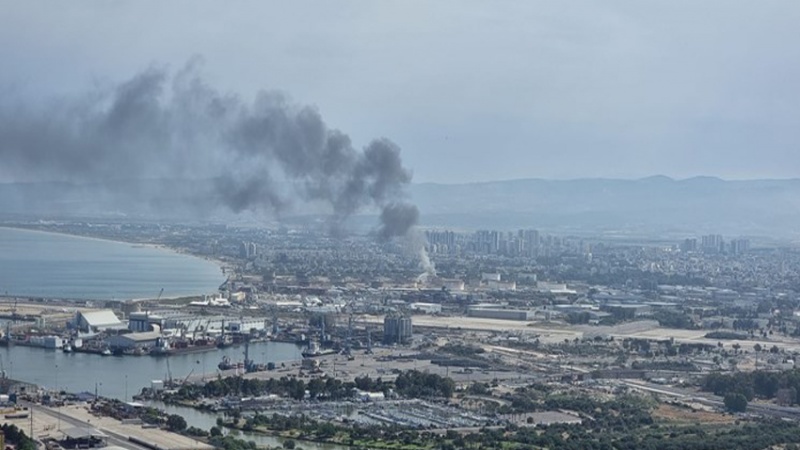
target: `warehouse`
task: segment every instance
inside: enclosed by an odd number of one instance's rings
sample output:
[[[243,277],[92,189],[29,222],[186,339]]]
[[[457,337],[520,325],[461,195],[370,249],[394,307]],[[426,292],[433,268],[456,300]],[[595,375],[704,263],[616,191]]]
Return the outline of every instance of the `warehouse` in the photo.
[[[112,336],[108,338],[109,347],[113,349],[126,350],[131,350],[136,348],[143,349],[147,349],[157,346],[162,337],[159,331],[152,331],[150,332],[144,332],[130,333]]]
[[[100,331],[111,329],[121,329],[126,327],[119,319],[112,310],[106,309],[105,310],[87,311],[81,311],[77,313],[74,320],[74,324],[77,329],[85,333],[96,333]]]

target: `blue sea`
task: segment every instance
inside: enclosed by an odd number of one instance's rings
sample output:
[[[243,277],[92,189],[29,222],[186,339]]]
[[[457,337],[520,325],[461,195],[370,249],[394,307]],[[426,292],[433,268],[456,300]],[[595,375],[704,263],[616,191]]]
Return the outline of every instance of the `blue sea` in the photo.
[[[0,293],[16,296],[72,299],[116,300],[121,301],[144,298],[155,298],[163,287],[163,297],[171,297],[214,293],[225,278],[220,267],[211,261],[158,248],[43,232],[4,228],[0,228]]]

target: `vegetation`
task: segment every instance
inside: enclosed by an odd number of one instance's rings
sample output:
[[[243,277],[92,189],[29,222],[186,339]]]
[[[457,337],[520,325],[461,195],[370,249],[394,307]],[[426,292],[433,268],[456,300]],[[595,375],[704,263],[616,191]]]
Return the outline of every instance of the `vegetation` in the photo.
[[[702,426],[662,426],[655,424],[631,428],[620,426],[607,428],[592,424],[579,426],[563,425],[553,425],[543,430],[535,428],[516,428],[484,430],[480,433],[471,434],[440,448],[504,449],[553,448],[564,449],[677,450],[700,450],[761,449],[800,442],[800,438],[797,434],[800,429],[797,424],[777,421],[765,421],[739,426],[706,427]]]
[[[3,424],[1,428],[2,432],[4,435],[6,444],[11,444],[18,450],[36,450],[36,446],[33,440],[26,435],[22,430],[15,425],[11,424]]]
[[[172,414],[167,417],[166,425],[169,430],[175,432],[181,432],[187,429],[187,423],[183,417],[176,414]]]
[[[329,399],[342,399],[350,396],[356,383],[346,383],[334,378],[310,380],[307,384],[301,379],[290,377],[284,377],[277,379],[258,380],[239,377],[220,377],[201,385],[184,385],[175,393],[165,397],[166,402],[177,402],[187,400],[196,400],[202,397],[216,398],[231,396],[258,396],[271,394],[300,400],[304,398],[307,389],[312,398]]]
[[[724,397],[729,394],[741,394],[749,401],[756,397],[767,399],[781,398],[782,403],[789,405],[797,403],[797,393],[800,388],[800,369],[795,369],[778,372],[757,371],[749,372],[738,372],[730,374],[713,373],[705,377],[702,384],[702,389]]]
[[[749,335],[742,333],[733,332],[727,331],[714,331],[706,334],[705,337],[711,339],[739,340],[747,340],[749,337]]]
[[[729,393],[725,395],[724,400],[725,407],[732,412],[745,412],[747,407],[748,401],[744,395],[740,393]]]
[[[512,425],[484,429],[463,435],[454,431],[441,434],[425,430],[414,430],[393,426],[365,426],[355,425],[350,428],[316,421],[303,417],[290,417],[257,415],[246,420],[256,430],[271,430],[294,439],[306,439],[335,442],[357,449],[397,449],[420,450],[425,449],[520,450],[533,448],[564,449],[611,449],[632,450],[636,449],[699,450],[760,449],[778,446],[788,447],[800,442],[800,424],[776,420],[763,420],[741,425],[678,425],[654,422],[650,412],[654,404],[649,398],[630,395],[621,395],[612,399],[592,398],[578,391],[570,393],[557,392],[546,386],[531,386],[517,390],[513,395],[515,411],[568,410],[579,413],[585,423],[579,425],[555,424],[544,428]],[[250,449],[245,442],[228,437],[238,448],[218,437],[211,443],[230,450]],[[730,409],[741,408],[743,397],[733,394]]]
[[[455,384],[453,380],[449,378],[434,374],[421,372],[416,370],[412,370],[399,374],[395,381],[395,387],[397,392],[401,395],[411,398],[438,397],[443,397],[448,398],[452,396],[455,390]]]
[[[301,400],[308,394],[311,399],[322,400],[338,400],[351,397],[354,389],[374,392],[379,391],[386,393],[394,387],[397,393],[408,398],[451,397],[455,391],[455,384],[451,378],[412,370],[399,374],[394,383],[384,381],[380,378],[372,380],[369,376],[359,377],[352,382],[346,382],[333,378],[315,378],[305,382],[301,379],[290,377],[262,380],[234,377],[218,378],[201,385],[184,385],[175,393],[166,395],[164,399],[168,402],[190,401],[202,398],[217,398],[231,396],[259,396],[271,394]]]
[[[213,445],[215,448],[219,448],[225,450],[256,450],[258,447],[255,442],[239,439],[229,434],[225,436],[218,435],[216,436],[212,436],[209,440],[209,444]]]

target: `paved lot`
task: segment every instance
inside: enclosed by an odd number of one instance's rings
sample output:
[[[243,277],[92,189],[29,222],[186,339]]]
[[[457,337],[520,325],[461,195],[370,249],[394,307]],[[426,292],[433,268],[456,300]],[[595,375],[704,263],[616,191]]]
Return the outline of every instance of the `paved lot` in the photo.
[[[212,446],[206,444],[184,436],[158,429],[145,429],[139,425],[123,424],[119,421],[111,418],[93,416],[88,410],[88,405],[71,405],[54,409],[38,406],[33,406],[33,434],[38,439],[64,437],[59,430],[77,426],[86,427],[93,427],[110,436],[109,445],[115,445],[130,449],[139,450],[145,448],[127,441],[131,436],[163,449],[178,450],[196,449],[201,450],[212,450]],[[31,426],[31,418],[22,419],[5,419],[7,423],[14,424],[21,428],[28,434]]]

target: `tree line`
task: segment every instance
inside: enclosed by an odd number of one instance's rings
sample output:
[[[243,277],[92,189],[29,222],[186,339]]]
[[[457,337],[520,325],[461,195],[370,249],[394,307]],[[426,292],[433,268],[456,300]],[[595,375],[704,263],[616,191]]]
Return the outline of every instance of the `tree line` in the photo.
[[[707,375],[703,380],[701,388],[706,391],[722,396],[730,394],[741,394],[748,402],[757,397],[765,399],[777,399],[790,406],[797,403],[797,393],[800,389],[800,370],[794,369],[777,372],[758,370],[751,372],[738,372],[730,374],[714,373]]]
[[[351,397],[355,389],[364,391],[389,393],[393,389],[400,395],[408,398],[451,397],[455,391],[455,384],[452,379],[415,370],[411,370],[399,374],[394,382],[382,380],[381,378],[373,379],[368,376],[358,377],[353,381],[344,381],[334,378],[315,378],[308,381],[293,377],[283,377],[276,379],[246,379],[240,376],[220,377],[202,384],[188,384],[181,387],[177,392],[165,395],[164,400],[168,402],[178,402],[188,400],[197,400],[201,398],[242,397],[254,397],[268,395],[275,395],[300,400],[307,398],[321,400],[339,400]]]

